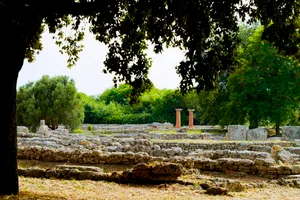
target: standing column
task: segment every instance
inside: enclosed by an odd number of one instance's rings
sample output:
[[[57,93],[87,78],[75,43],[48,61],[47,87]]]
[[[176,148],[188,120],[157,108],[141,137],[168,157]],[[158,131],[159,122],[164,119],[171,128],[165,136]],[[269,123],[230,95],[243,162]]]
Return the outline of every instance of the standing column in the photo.
[[[180,108],[174,110],[176,110],[176,126],[174,127],[179,128],[181,128],[181,115],[180,114],[182,113],[180,113],[182,109],[178,109]]]
[[[45,124],[45,120],[40,120],[40,126],[44,126]]]
[[[193,117],[193,113],[194,109],[188,109],[189,113],[189,128],[193,128],[194,126]]]

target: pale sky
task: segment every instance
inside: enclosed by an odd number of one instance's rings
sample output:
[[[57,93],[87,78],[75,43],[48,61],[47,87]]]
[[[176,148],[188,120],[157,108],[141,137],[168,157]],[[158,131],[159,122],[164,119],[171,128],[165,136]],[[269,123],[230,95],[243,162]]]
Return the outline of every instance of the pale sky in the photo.
[[[110,74],[105,74],[102,72],[103,68],[103,61],[105,60],[107,49],[105,45],[95,40],[91,33],[87,34],[84,43],[84,50],[79,54],[80,58],[76,65],[70,69],[67,66],[66,59],[67,61],[67,56],[59,53],[59,49],[56,45],[51,35],[45,32],[42,39],[43,49],[40,54],[36,56],[36,60],[32,64],[25,61],[18,78],[17,87],[21,86],[31,81],[36,81],[42,78],[43,75],[55,76],[62,75],[66,75],[75,80],[76,87],[78,92],[82,92],[88,95],[98,95],[114,85],[112,81],[113,76]],[[178,74],[176,74],[175,66],[184,59],[184,53],[178,49],[170,48],[165,50],[162,54],[154,54],[150,49],[147,53],[151,57],[153,62],[150,70],[149,77],[153,82],[155,87],[161,89],[174,89],[179,86],[180,78]]]

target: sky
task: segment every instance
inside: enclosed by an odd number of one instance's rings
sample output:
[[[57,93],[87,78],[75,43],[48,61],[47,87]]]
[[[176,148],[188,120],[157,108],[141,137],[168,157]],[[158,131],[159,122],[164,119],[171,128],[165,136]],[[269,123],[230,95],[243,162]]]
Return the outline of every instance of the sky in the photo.
[[[32,63],[25,62],[19,74],[17,85],[17,88],[31,81],[37,81],[41,79],[43,75],[48,75],[52,77],[54,76],[65,75],[74,80],[78,92],[82,92],[88,95],[98,95],[102,93],[107,89],[113,87],[112,74],[104,74],[102,71],[104,67],[103,63],[105,59],[107,51],[107,47],[103,44],[95,40],[93,35],[91,33],[87,33],[84,41],[84,49],[79,55],[80,58],[75,66],[69,69],[67,66],[67,56],[59,53],[59,50],[51,36],[46,30],[42,36],[43,50],[36,56],[36,60]],[[149,73],[149,78],[157,89],[174,89],[179,87],[180,78],[175,69],[175,66],[184,59],[184,53],[178,49],[170,48],[165,50],[162,54],[154,54],[150,48],[147,52],[152,59],[152,66]]]

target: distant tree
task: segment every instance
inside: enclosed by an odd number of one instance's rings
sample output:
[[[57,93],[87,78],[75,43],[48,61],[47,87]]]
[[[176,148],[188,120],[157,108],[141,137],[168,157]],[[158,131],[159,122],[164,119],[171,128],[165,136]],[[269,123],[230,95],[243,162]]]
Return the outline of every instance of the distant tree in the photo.
[[[182,94],[178,91],[176,90],[172,90],[164,89],[161,96],[155,100],[157,102],[153,103],[152,110],[152,117],[154,121],[155,122],[159,122],[163,123],[164,122],[168,122],[174,124],[176,123],[176,113],[175,109],[177,108],[181,108],[182,109],[181,114],[181,121],[182,125],[186,125],[187,123],[187,110],[184,103]]]
[[[79,92],[80,98],[82,99],[82,103],[84,108],[84,119],[83,123],[94,124],[95,124],[94,118],[95,120],[94,112],[94,108],[97,103],[97,97],[95,96],[89,96],[84,93]]]
[[[117,87],[113,87],[104,91],[98,98],[100,102],[101,100],[107,104],[108,104],[111,102],[115,102],[119,104],[125,105],[129,105],[130,101],[130,95],[132,92],[132,88],[130,85],[126,84],[122,84]]]
[[[194,114],[195,119],[195,123],[214,125],[219,125],[224,126],[230,124],[231,119],[227,112],[227,105],[229,101],[229,94],[226,86],[227,76],[229,76],[225,74],[222,76],[220,76],[219,83],[215,89],[207,91],[208,90],[203,90],[199,92],[195,91],[191,91],[184,95],[184,101],[187,107],[195,109]]]
[[[83,121],[84,115],[84,111],[82,101],[79,94],[77,92],[74,81],[66,76],[58,76],[51,78],[47,75],[44,75],[40,80],[35,83],[29,83],[24,86],[20,87],[17,93],[17,124],[26,126],[30,127],[34,129],[38,126],[41,119],[44,119],[46,124],[52,129],[57,129],[59,125],[64,125],[72,130],[78,127]]]
[[[248,44],[245,49],[241,48],[240,47],[238,56],[239,68],[229,76],[227,86],[230,94],[231,108],[235,108],[234,113],[240,117],[247,117],[250,124],[250,128],[255,128],[267,121],[276,125],[277,135],[279,132],[279,126],[288,122],[291,118],[295,109],[299,108],[300,86],[300,66],[294,59],[281,55],[273,45],[266,41],[261,39],[263,31],[263,27],[259,27],[252,36],[248,38]]]

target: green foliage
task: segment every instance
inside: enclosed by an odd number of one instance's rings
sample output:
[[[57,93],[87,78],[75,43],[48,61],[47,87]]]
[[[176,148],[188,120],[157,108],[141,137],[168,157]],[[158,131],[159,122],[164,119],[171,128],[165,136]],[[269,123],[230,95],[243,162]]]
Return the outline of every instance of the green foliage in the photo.
[[[160,97],[156,99],[151,109],[152,110],[153,120],[155,120],[155,122],[161,122],[159,123],[169,122],[173,124],[177,123],[176,122],[176,113],[175,109],[177,108],[181,108],[182,109],[181,114],[181,123],[182,125],[187,124],[187,110],[184,106],[184,103],[182,94],[176,90],[169,90],[165,89]]]
[[[71,80],[66,76],[58,76],[51,78],[45,74],[41,79],[34,83],[32,82],[20,87],[17,96],[17,124],[27,126],[34,130],[39,124],[40,119],[45,119],[45,123],[53,130],[57,128],[60,124],[64,125],[72,130],[76,128],[83,122],[84,116],[84,110],[81,97],[83,95],[79,95],[76,90],[75,83],[71,78]]]
[[[219,83],[214,90],[207,91],[205,90],[198,92],[194,90],[186,94],[184,97],[185,104],[190,108],[195,109],[194,114],[195,121],[194,119],[195,124],[216,125],[220,125],[224,126],[228,124],[231,119],[227,114],[227,104],[229,100],[229,94],[226,87],[227,78],[228,74],[223,74],[218,81]]]
[[[296,61],[288,57],[282,55],[269,43],[260,39],[263,32],[263,27],[259,27],[252,36],[248,38],[248,44],[246,48],[239,49],[239,54],[237,58],[239,63],[239,68],[229,76],[227,85],[230,93],[230,105],[231,113],[243,122],[247,118],[250,123],[250,128],[254,128],[258,126],[267,124],[268,122],[280,125],[288,123],[291,119],[294,110],[299,109],[299,104],[300,90],[299,86],[300,66]]]
[[[106,103],[104,104],[109,104],[110,102],[114,102],[123,105],[129,105],[129,95],[131,94],[132,90],[131,86],[125,84],[121,84],[118,88],[113,87],[104,91],[99,97],[99,101],[102,101]]]
[[[42,3],[38,1],[12,1],[8,4],[6,0],[1,0],[0,12],[12,30],[18,33],[20,38],[24,38],[24,42],[26,50],[26,56],[31,62],[36,54],[43,48],[39,37],[46,27],[54,36],[56,43],[60,48],[60,52],[68,55],[68,67],[74,66],[79,58],[79,54],[83,49],[83,41],[86,29],[94,34],[96,39],[108,46],[108,52],[104,72],[115,74],[114,83],[124,82],[132,86],[131,100],[135,102],[135,95],[140,94],[150,88],[152,84],[148,77],[149,70],[151,66],[151,59],[145,53],[150,43],[154,45],[154,53],[162,53],[165,47],[175,47],[185,50],[185,59],[178,63],[177,70],[181,77],[180,88],[184,91],[195,87],[199,90],[213,88],[220,75],[232,68],[239,40],[237,36],[239,20],[245,20],[247,14],[251,22],[261,21],[265,29],[263,37],[278,47],[285,53],[289,55],[296,55],[299,51],[299,1],[283,0],[279,2],[255,0],[251,0],[247,3],[242,0],[229,1],[207,0],[202,1],[194,0],[184,1],[180,0],[142,1],[120,0],[95,0],[91,1],[83,0],[68,0],[58,6],[58,0]],[[7,11],[14,10],[16,6],[19,10],[10,19],[6,17]],[[66,28],[71,30],[71,34],[65,32]]]
[[[88,127],[88,131],[92,131],[93,129],[93,125],[89,124]]]
[[[78,128],[72,131],[75,133],[83,133],[82,129]]]
[[[149,91],[142,94],[139,103],[131,105],[127,100],[126,102],[123,97],[127,96],[123,93],[124,89],[123,87],[119,87],[106,90],[100,95],[96,98],[92,97],[88,100],[86,100],[84,105],[85,111],[85,116],[84,123],[97,124],[103,123],[126,124],[142,124],[156,122],[169,122],[174,124],[175,122],[176,113],[175,108],[183,108],[181,116],[183,125],[187,124],[188,117],[187,108],[183,100],[183,96],[177,91],[173,90],[161,90],[154,88]],[[129,94],[126,91],[125,89],[125,94]],[[115,97],[118,100],[114,100]]]

